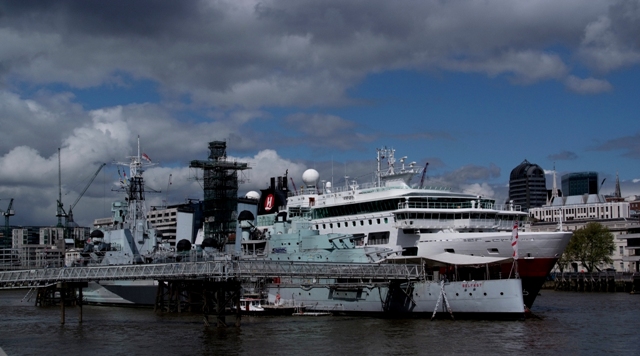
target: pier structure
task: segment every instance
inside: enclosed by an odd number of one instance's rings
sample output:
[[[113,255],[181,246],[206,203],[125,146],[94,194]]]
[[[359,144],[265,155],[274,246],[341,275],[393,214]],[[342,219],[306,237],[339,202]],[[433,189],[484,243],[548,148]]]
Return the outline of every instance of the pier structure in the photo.
[[[216,315],[217,326],[228,326],[227,314],[235,313],[235,325],[240,326],[240,304],[241,287],[243,283],[263,279],[277,279],[299,280],[306,284],[320,285],[335,288],[337,280],[347,281],[351,285],[358,282],[364,285],[379,284],[391,285],[401,281],[409,283],[425,279],[425,273],[422,265],[394,264],[304,262],[247,260],[217,260],[215,261],[80,267],[32,269],[0,272],[0,289],[32,288],[27,294],[36,293],[36,306],[49,306],[59,303],[61,307],[61,323],[65,322],[65,306],[74,305],[80,307],[80,323],[82,319],[82,290],[89,282],[127,280],[157,280],[158,284],[155,308],[157,312],[171,311],[176,312],[189,311],[193,312],[202,311],[205,323],[209,326],[209,315]]]
[[[584,272],[556,273],[553,285],[554,290],[584,292],[629,292],[638,293],[640,290],[634,281],[634,273],[605,272],[585,273]]]

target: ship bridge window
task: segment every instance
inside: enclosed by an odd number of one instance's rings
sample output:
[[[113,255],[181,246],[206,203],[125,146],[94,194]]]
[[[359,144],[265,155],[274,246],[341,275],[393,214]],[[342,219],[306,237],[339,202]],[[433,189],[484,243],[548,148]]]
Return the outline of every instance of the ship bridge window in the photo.
[[[356,224],[356,221],[353,221],[352,223],[352,227],[353,225],[355,228]]]
[[[490,254],[498,254],[499,252],[500,251],[496,248],[491,248],[487,249],[487,252]]]
[[[452,249],[448,248],[450,249],[445,249],[445,252],[451,253],[455,253],[454,249]]]
[[[381,222],[379,218],[377,220],[377,224],[380,224]]]
[[[360,222],[361,227],[362,226],[364,226],[364,222],[362,219]]]
[[[368,221],[369,225],[372,225],[372,221],[370,218]]]
[[[389,238],[390,232],[388,231],[383,231],[381,232],[377,232],[369,233],[368,238],[368,245],[373,245],[388,244],[389,242]]]
[[[418,248],[416,247],[406,247],[402,252],[402,256],[417,256],[418,254]]]
[[[388,218],[385,217],[384,219],[384,223],[387,224],[388,222]]]

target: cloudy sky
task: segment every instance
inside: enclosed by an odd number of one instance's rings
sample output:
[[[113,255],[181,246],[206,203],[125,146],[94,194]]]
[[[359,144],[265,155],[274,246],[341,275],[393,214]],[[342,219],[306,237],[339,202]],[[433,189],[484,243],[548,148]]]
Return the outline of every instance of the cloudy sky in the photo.
[[[427,175],[430,185],[444,185],[505,201],[510,170],[526,159],[558,174],[595,170],[605,182],[601,192],[613,192],[616,173],[620,176],[623,195],[640,194],[640,120],[640,2],[636,0],[576,0],[390,1],[234,0],[224,1],[80,0],[74,1],[0,0],[0,209],[5,210],[11,197],[15,199],[13,225],[54,225],[58,190],[58,147],[61,151],[62,200],[66,208],[74,202],[102,162],[107,163],[73,211],[77,222],[88,226],[95,218],[109,216],[110,202],[122,197],[114,191],[118,166],[110,164],[136,152],[136,137],[140,137],[142,149],[157,165],[146,172],[148,186],[163,192],[147,195],[151,205],[203,197],[195,170],[188,168],[190,159],[206,159],[208,141],[227,140],[229,157],[250,163],[252,168],[240,191],[263,189],[271,177],[289,172],[299,186],[301,173],[308,168],[318,168],[322,178],[341,185],[345,174],[368,182],[375,163],[375,149],[387,145],[421,165],[429,161]]]

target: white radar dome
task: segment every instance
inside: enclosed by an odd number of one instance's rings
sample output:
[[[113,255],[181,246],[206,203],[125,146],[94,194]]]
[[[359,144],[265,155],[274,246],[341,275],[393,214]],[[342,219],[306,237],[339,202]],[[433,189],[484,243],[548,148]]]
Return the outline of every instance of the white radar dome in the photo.
[[[331,188],[332,186],[331,182],[326,182],[325,186],[327,187],[325,188]]]
[[[308,169],[303,173],[302,178],[302,179],[306,186],[315,186],[316,182],[317,181],[319,177],[319,173],[314,169]]]
[[[260,193],[259,193],[255,191],[249,191],[245,196],[245,198],[249,199],[253,199],[258,200],[260,197]]]

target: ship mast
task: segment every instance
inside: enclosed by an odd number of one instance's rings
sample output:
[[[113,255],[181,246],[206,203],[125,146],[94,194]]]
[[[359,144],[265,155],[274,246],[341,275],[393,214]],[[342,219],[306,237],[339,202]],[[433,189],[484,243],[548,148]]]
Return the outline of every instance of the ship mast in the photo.
[[[552,191],[551,202],[549,203],[553,202],[554,199],[558,197],[558,192],[556,180],[556,169],[555,164],[554,162],[553,175],[553,186]]]
[[[138,135],[137,142],[137,152],[135,156],[129,156],[130,161],[128,163],[120,162],[115,163],[122,166],[129,166],[129,171],[130,175],[128,180],[125,172],[125,178],[123,183],[123,187],[127,194],[128,208],[126,221],[130,224],[130,228],[135,231],[138,227],[137,221],[139,220],[146,219],[145,196],[145,191],[143,175],[144,170],[144,166],[151,166],[156,164],[149,161],[143,164],[142,160],[143,156],[140,147],[140,138]]]

